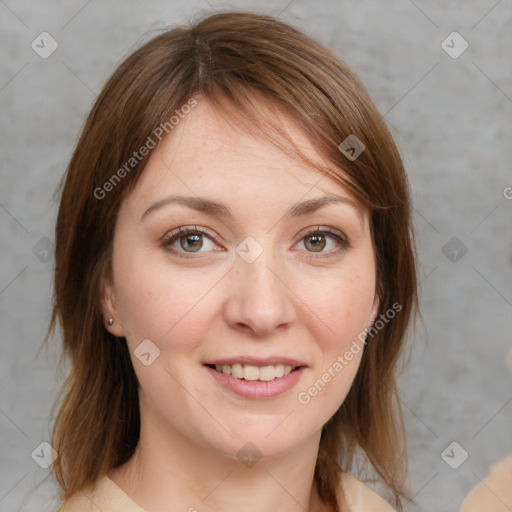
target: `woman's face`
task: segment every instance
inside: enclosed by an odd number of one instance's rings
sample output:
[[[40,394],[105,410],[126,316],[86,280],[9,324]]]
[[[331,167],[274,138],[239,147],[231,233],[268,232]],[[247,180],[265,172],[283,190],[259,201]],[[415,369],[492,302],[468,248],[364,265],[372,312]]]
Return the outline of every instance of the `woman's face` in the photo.
[[[229,125],[207,102],[201,101],[154,150],[138,183],[120,207],[114,238],[112,282],[105,285],[102,303],[106,319],[114,317],[111,333],[126,337],[138,381],[142,424],[164,433],[233,457],[249,441],[264,455],[283,455],[315,435],[342,404],[356,374],[362,354],[361,334],[377,314],[378,302],[375,298],[375,266],[368,214],[339,184],[298,162],[271,145]],[[322,159],[292,121],[282,113],[282,122],[302,150],[318,161]]]

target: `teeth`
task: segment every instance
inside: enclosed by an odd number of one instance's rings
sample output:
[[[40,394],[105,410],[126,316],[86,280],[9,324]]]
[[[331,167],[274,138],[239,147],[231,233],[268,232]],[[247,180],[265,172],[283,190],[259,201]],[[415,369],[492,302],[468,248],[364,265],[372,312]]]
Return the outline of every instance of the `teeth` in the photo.
[[[246,365],[238,364],[231,365],[216,365],[215,367],[217,371],[234,377],[239,379],[243,379],[249,381],[253,381],[257,380],[264,381],[271,381],[277,378],[283,377],[291,372],[293,368],[292,366],[280,364],[261,367],[247,364]]]
[[[244,377],[244,370],[242,365],[240,364],[235,364],[231,366],[231,374],[233,377],[238,378],[240,379]]]
[[[249,365],[244,365],[243,368],[243,375],[245,380],[249,380],[253,381],[259,379],[260,370],[257,366]]]
[[[275,375],[278,379],[278,377],[282,377],[284,374],[284,368],[285,368],[283,364],[279,364],[275,366]]]
[[[262,381],[270,381],[275,379],[276,377],[276,371],[275,366],[265,366],[258,370],[259,379]]]

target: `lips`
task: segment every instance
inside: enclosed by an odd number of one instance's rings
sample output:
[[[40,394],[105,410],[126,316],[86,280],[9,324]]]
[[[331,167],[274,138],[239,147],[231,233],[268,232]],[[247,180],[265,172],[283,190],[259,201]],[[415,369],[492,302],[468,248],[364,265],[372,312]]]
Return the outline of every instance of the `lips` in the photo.
[[[245,398],[253,400],[274,398],[289,390],[298,383],[308,366],[304,361],[284,356],[275,355],[264,357],[251,356],[247,355],[204,361],[203,366],[218,384],[229,392]]]
[[[258,400],[271,399],[285,393],[297,385],[308,366],[298,366],[287,374],[280,377],[275,377],[271,380],[260,380],[262,376],[262,372],[268,372],[272,371],[268,366],[274,366],[278,368],[279,364],[275,365],[269,365],[255,368],[258,372],[258,380],[247,380],[244,378],[238,378],[217,370],[214,365],[204,363],[203,367],[216,383],[231,394],[251,400]],[[234,363],[234,365],[226,365],[232,368],[237,365],[246,366],[239,363]],[[273,376],[267,373],[267,379]],[[292,365],[288,365],[291,370]],[[252,377],[257,376],[253,373]],[[265,378],[265,373],[263,373],[263,377]]]

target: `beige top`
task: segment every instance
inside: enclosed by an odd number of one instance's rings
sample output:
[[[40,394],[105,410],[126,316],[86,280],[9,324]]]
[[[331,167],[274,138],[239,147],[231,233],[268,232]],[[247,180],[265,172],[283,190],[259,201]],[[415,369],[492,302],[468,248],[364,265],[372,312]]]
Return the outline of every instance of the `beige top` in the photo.
[[[491,465],[487,474],[479,484],[477,484],[463,502],[459,512],[510,512],[512,509],[512,454],[509,454],[507,457]],[[512,371],[512,349],[508,351],[507,359],[509,367]]]
[[[138,505],[120,488],[109,477],[105,476],[98,480],[96,484],[74,495],[57,511],[59,512],[144,512],[143,508]],[[374,492],[361,481],[345,473],[342,477],[342,483],[348,505],[351,512],[394,512],[393,508],[382,498]]]
[[[510,512],[512,509],[512,455],[499,461],[491,466],[487,475],[470,493],[464,501],[459,512]]]

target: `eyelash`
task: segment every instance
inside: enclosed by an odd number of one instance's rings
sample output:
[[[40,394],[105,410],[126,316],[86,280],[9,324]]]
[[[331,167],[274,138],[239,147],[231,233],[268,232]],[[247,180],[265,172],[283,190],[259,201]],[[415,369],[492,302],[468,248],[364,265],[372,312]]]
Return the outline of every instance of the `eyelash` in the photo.
[[[313,228],[309,228],[300,234],[301,236],[299,242],[309,237],[322,235],[327,236],[337,241],[341,247],[326,253],[316,253],[312,251],[305,251],[312,255],[306,258],[318,258],[329,257],[342,251],[349,250],[352,246],[349,240],[335,229],[323,226],[318,226]],[[169,252],[181,258],[190,259],[201,257],[192,255],[197,253],[187,253],[170,247],[174,242],[185,235],[194,234],[206,235],[210,239],[215,242],[215,237],[207,230],[194,226],[192,227],[181,227],[165,235],[161,243],[162,247]]]

